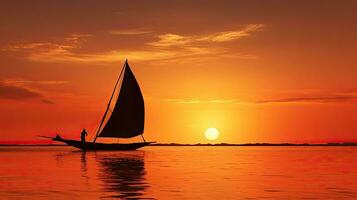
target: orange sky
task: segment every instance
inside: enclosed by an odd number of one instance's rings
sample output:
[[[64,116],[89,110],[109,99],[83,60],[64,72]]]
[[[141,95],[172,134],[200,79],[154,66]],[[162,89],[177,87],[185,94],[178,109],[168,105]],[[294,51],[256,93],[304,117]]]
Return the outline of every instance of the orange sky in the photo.
[[[312,142],[357,141],[357,56],[357,28],[354,24],[357,17],[355,1],[222,1],[56,1],[10,1],[1,1],[0,16],[0,141],[7,142],[24,140],[29,141],[37,140],[36,135],[53,135],[58,132],[67,137],[77,137],[84,126],[92,134],[99,122],[125,58],[127,57],[144,95],[146,110],[145,137],[151,141],[185,143],[208,142],[203,135],[205,128],[214,127],[220,129],[220,138],[214,142],[242,143],[249,142]]]

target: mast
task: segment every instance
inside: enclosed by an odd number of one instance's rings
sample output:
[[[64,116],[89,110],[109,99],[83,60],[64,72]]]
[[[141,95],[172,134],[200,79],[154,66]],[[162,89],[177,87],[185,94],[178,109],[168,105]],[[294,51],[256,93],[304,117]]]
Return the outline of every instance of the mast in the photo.
[[[117,80],[113,91],[109,101],[107,105],[107,107],[104,114],[97,131],[94,139],[93,143],[95,143],[100,131],[104,121],[109,109],[110,109],[110,105],[116,90],[117,86],[119,82],[125,67],[126,67],[127,60],[126,60],[124,65]]]

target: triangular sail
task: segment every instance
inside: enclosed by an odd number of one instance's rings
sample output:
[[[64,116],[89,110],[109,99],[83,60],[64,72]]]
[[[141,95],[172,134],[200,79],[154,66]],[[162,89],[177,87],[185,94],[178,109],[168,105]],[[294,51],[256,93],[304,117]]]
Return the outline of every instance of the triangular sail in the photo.
[[[119,92],[118,98],[111,115],[106,124],[98,136],[100,137],[129,138],[137,136],[143,133],[144,127],[144,102],[142,94],[139,86],[127,62],[126,62],[124,66],[124,73],[121,88]]]

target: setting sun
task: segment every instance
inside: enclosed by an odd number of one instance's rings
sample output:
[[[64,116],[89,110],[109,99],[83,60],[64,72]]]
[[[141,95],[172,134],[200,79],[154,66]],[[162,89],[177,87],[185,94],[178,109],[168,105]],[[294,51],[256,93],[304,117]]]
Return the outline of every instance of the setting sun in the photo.
[[[209,140],[215,140],[219,137],[219,133],[218,129],[214,128],[208,128],[205,132],[205,134],[204,132],[206,138]]]

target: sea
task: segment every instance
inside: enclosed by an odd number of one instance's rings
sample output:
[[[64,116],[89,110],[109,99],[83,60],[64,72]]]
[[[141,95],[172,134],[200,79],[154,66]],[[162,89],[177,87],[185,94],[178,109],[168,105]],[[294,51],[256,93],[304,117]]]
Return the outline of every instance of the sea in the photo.
[[[357,199],[357,147],[326,147],[321,146],[301,147],[288,146],[284,147],[242,146],[231,147],[221,146],[158,146],[145,147],[141,150],[123,152],[107,151],[93,151],[87,152],[64,146],[50,147],[0,147],[0,199],[24,199],[28,200],[51,199],[178,199],[322,199]]]

